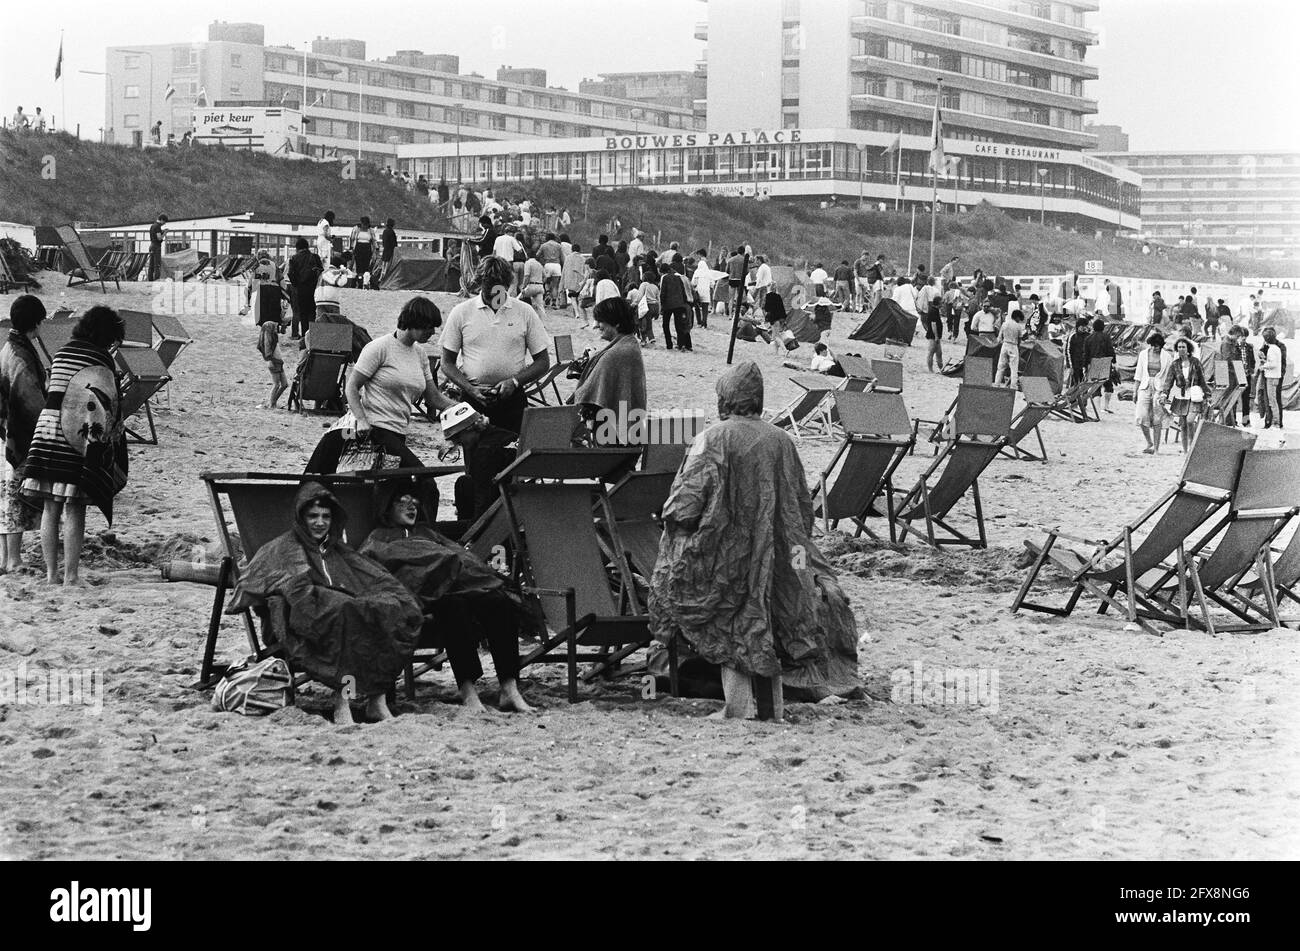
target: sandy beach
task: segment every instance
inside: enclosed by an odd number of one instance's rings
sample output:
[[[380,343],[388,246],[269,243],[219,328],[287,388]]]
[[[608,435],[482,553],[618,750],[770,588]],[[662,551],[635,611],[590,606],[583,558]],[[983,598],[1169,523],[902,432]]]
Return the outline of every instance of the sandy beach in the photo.
[[[414,703],[400,697],[394,721],[337,729],[328,720],[328,695],[309,688],[294,707],[260,720],[210,711],[208,694],[194,691],[213,588],[161,581],[158,564],[202,544],[215,556],[213,519],[200,471],[299,471],[330,419],[263,408],[270,386],[253,329],[236,316],[180,316],[196,341],[175,363],[176,379],[156,410],[159,446],[131,446],[130,475],[110,530],[97,511],[89,513],[81,590],[42,585],[38,537],[27,535],[27,573],[0,578],[0,672],[72,669],[102,672],[102,708],[15,703],[0,708],[0,855],[11,859],[216,858],[673,858],[1272,859],[1300,857],[1300,634],[1293,630],[1214,636],[1180,629],[1152,638],[1083,603],[1069,620],[1009,611],[1025,563],[1023,543],[1051,525],[1090,535],[1112,535],[1176,481],[1182,459],[1173,445],[1146,457],[1127,402],[1096,424],[1045,423],[1049,464],[997,461],[981,483],[990,548],[935,553],[914,540],[903,549],[837,534],[823,541],[856,611],[867,700],[789,706],[784,726],[712,720],[720,701],[642,698],[639,683],[592,686],[576,706],[565,702],[561,667],[526,669],[522,686],[537,715],[461,718],[449,669],[426,678]],[[645,350],[651,407],[699,408],[715,416],[713,383],[724,367],[727,323],[717,316],[695,334],[694,354]],[[924,340],[905,351],[905,400],[913,417],[937,418],[954,398],[958,381],[926,372]],[[922,702],[899,683],[946,667],[966,670],[991,689],[979,702]],[[63,291],[59,276],[43,274],[46,308],[100,304],[149,310],[147,286]],[[343,311],[375,334],[391,331],[406,293],[343,291]],[[770,347],[740,342],[736,354],[763,367],[770,409],[797,393]],[[836,443],[822,438],[799,445],[810,480],[827,464]],[[568,314],[551,313],[550,331],[573,334],[578,351],[599,343]],[[220,655],[229,662],[248,649],[236,618],[225,620]],[[844,343],[860,317],[839,315],[831,348],[871,356],[873,347]],[[428,463],[440,438],[432,425],[419,423],[411,447]],[[904,462],[896,484],[908,487],[930,458],[925,446]],[[487,701],[497,693],[491,674],[480,683]],[[456,298],[432,294],[445,315]],[[1261,435],[1259,447],[1278,445],[1277,432]]]

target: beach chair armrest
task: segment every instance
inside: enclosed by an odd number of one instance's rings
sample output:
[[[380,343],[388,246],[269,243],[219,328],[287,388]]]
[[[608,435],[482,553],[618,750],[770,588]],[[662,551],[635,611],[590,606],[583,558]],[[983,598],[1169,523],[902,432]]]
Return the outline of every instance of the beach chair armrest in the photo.
[[[1107,540],[1100,540],[1093,538],[1089,538],[1065,532],[1058,527],[1049,529],[1043,526],[1042,530],[1050,537],[1067,540],[1087,545],[1098,547],[1105,547],[1111,543]]]
[[[545,588],[530,586],[523,586],[519,589],[524,593],[541,597],[547,597],[566,598],[575,596],[575,588],[569,588],[560,589],[550,588]]]

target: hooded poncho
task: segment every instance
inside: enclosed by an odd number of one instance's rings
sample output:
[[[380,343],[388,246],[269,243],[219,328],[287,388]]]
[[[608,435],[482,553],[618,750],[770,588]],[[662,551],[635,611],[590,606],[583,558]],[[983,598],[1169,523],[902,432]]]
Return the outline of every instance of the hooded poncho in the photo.
[[[763,402],[762,376],[754,363],[744,363],[725,374],[717,384],[721,421],[705,430],[693,443],[663,509],[665,530],[651,585],[649,604],[652,631],[661,642],[678,630],[706,660],[758,676],[784,675],[794,699],[816,699],[858,688],[856,641],[852,614],[830,567],[809,536],[814,511],[795,443],[783,431],[759,418]]]
[[[321,485],[308,482],[303,485],[295,498],[295,527],[260,548],[243,571],[227,614],[262,605],[272,596],[283,597],[290,607],[289,630],[283,648],[289,664],[325,684],[338,690],[350,676],[359,696],[379,695],[391,688],[415,649],[423,619],[419,603],[387,570],[339,541],[347,516],[335,497]],[[330,507],[333,516],[329,535],[322,544],[314,541],[306,528],[304,512],[316,502]]]

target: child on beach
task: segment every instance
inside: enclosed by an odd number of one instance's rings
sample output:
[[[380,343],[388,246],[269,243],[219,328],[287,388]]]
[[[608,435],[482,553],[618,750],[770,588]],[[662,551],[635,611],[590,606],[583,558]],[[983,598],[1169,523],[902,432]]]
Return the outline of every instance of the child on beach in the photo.
[[[288,386],[284,371],[284,364],[278,352],[279,337],[283,329],[279,314],[264,314],[260,326],[258,349],[267,363],[273,386],[268,408],[277,409],[277,402]]]

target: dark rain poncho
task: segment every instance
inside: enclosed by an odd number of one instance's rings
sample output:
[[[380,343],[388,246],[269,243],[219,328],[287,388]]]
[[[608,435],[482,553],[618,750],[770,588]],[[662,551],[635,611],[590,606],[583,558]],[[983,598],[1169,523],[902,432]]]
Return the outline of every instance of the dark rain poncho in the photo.
[[[783,675],[795,699],[814,699],[850,692],[859,686],[853,616],[829,565],[810,538],[813,508],[795,443],[784,431],[762,420],[762,377],[753,362],[731,370],[718,382],[720,421],[698,436],[676,478],[663,511],[665,530],[649,593],[651,630],[664,643],[675,629],[707,660],[755,676]]]
[[[305,483],[295,498],[295,527],[260,548],[243,571],[227,614],[262,605],[270,596],[282,596],[289,605],[289,630],[283,647],[289,664],[337,690],[352,676],[358,697],[381,695],[391,688],[415,649],[423,618],[419,603],[387,570],[339,541],[347,515],[333,495],[317,483]],[[313,502],[329,506],[333,514],[330,535],[322,545],[313,542],[305,527],[304,512]]]

